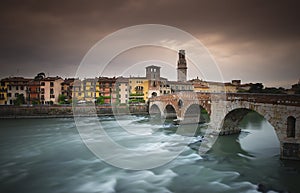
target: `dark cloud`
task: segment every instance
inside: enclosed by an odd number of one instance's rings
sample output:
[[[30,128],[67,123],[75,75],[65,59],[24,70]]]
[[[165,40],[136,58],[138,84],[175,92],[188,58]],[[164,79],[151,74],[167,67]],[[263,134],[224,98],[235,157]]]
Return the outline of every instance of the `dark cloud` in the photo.
[[[186,31],[200,39],[212,51],[228,80],[232,75],[232,68],[238,74],[243,72],[243,67],[249,65],[261,70],[260,77],[266,72],[270,81],[275,81],[278,76],[283,80],[297,80],[299,76],[299,58],[297,52],[300,47],[300,27],[299,22],[300,14],[298,1],[254,0],[245,1],[235,0],[228,0],[224,1],[214,0],[201,1],[197,0],[178,1],[168,0],[147,1],[143,0],[138,1],[130,0],[126,1],[70,0],[59,1],[55,0],[32,0],[22,1],[13,0],[1,2],[0,13],[0,43],[0,64],[1,68],[0,77],[7,76],[13,74],[19,69],[24,75],[31,76],[41,70],[54,74],[58,73],[63,76],[72,76],[85,53],[98,41],[107,35],[119,29],[133,25],[149,23],[156,23],[174,26]],[[261,80],[267,82],[266,76],[259,78],[258,74],[241,76],[246,80]],[[251,65],[249,60],[256,61]]]

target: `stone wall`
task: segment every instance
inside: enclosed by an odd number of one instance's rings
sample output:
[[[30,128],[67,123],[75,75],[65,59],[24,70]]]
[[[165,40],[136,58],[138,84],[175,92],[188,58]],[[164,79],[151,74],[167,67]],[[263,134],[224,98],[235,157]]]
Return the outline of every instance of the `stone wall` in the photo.
[[[74,117],[72,106],[10,106],[6,106],[0,106],[0,118],[36,118],[43,117],[41,118],[54,117]],[[148,114],[148,105],[133,105],[131,106],[122,106],[115,108],[110,107],[112,106],[79,106],[75,107],[76,111],[75,115],[81,116],[85,116],[94,115],[97,113],[97,115],[114,115],[115,113],[122,114]]]

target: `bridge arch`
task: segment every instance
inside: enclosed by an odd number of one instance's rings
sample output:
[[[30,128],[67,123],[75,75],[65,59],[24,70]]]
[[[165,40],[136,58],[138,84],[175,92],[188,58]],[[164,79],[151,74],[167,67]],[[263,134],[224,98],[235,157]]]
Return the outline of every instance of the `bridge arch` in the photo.
[[[280,133],[281,132],[279,127],[277,126],[278,122],[277,120],[272,118],[272,116],[264,111],[263,109],[259,108],[252,108],[242,107],[240,108],[235,108],[228,112],[227,113],[221,123],[221,128],[220,135],[226,135],[231,134],[238,133],[242,130],[239,128],[239,124],[242,119],[249,113],[251,112],[255,112],[262,116],[263,117],[271,124],[275,131],[279,140],[282,140]]]
[[[162,116],[162,113],[158,105],[156,104],[155,104],[151,105],[151,107],[149,109],[149,113],[152,117],[152,115],[155,116]]]
[[[189,119],[194,119],[194,122],[198,122],[203,123],[203,122],[208,123],[210,119],[208,112],[201,104],[197,104],[193,103],[194,104],[191,104],[187,107],[184,109],[183,114],[184,119],[188,118]]]
[[[163,113],[166,119],[167,118],[172,118],[176,119],[177,117],[177,112],[175,107],[171,104],[167,104],[164,109]]]

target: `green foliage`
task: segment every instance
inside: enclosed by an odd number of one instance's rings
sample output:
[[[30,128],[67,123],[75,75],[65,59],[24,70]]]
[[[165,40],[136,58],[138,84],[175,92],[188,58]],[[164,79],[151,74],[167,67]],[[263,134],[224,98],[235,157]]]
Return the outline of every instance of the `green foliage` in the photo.
[[[281,87],[282,88],[269,87],[271,88],[266,88],[262,91],[265,93],[278,94],[286,94],[285,91],[285,89]]]
[[[265,89],[262,83],[254,83],[256,84],[251,84],[250,88],[247,92],[247,90],[238,90],[239,93],[261,93],[278,94],[286,94],[285,89],[281,87],[280,88],[270,87],[266,87]]]
[[[141,98],[137,98],[135,99],[131,99],[129,100],[129,104],[132,103],[145,103],[145,100]]]
[[[295,94],[300,94],[300,84],[298,83],[299,84],[292,85],[292,90],[294,90]]]
[[[144,93],[130,93],[130,96],[144,96]]]
[[[33,105],[37,105],[41,103],[37,100],[33,100],[32,103]]]
[[[34,79],[37,80],[41,80],[46,77],[46,76],[44,72],[41,72],[37,74]]]
[[[99,104],[104,104],[104,97],[103,96],[99,96],[96,100],[96,103]]]
[[[66,96],[61,94],[58,96],[58,103],[61,104],[69,104],[69,103]]]
[[[263,87],[264,87],[262,83],[254,83],[256,84],[251,84],[249,91],[251,93],[262,93],[263,91]]]
[[[19,94],[15,100],[13,101],[15,105],[20,105],[25,104],[25,99],[23,94]]]

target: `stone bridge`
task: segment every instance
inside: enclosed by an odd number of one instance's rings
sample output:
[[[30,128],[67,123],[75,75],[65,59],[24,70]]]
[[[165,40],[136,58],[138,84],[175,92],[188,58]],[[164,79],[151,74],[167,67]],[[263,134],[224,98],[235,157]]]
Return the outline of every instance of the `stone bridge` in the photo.
[[[226,135],[240,132],[239,123],[248,112],[255,111],[264,117],[274,128],[281,145],[281,158],[286,159],[293,159],[300,160],[300,95],[255,94],[233,93],[206,93],[180,92],[179,93],[154,97],[149,100],[149,111],[150,115],[157,114],[164,118],[173,118],[179,120],[182,124],[187,123],[193,123],[205,120],[202,115],[205,111],[209,114],[210,120],[209,122],[210,128],[213,128],[214,132],[220,135]]]

